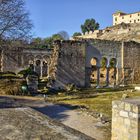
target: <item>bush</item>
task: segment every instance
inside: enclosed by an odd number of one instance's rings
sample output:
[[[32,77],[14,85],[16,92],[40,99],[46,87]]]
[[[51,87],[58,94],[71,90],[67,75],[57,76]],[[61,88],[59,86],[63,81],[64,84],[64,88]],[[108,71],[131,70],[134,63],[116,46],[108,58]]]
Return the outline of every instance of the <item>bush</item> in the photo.
[[[28,75],[31,75],[40,76],[30,68],[26,68],[28,69],[22,70],[19,72],[18,71],[18,75],[22,75],[25,79]]]
[[[69,92],[74,91],[72,92],[77,92],[79,89],[73,84],[67,84],[65,87],[66,91]]]
[[[21,80],[16,79],[18,80],[1,79],[3,80],[0,80],[0,93],[4,95],[24,95],[28,93],[23,93],[21,87],[23,84],[24,83],[26,82],[20,79]]]

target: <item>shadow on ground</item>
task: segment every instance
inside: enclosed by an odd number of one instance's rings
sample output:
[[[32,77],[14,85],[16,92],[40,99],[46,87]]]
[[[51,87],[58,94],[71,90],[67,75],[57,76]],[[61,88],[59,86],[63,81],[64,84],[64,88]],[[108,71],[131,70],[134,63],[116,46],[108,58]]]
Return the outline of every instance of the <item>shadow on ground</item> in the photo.
[[[48,116],[53,119],[56,119],[62,121],[68,118],[70,116],[65,113],[70,110],[69,108],[57,105],[52,104],[48,104],[42,101],[37,100],[23,99],[11,98],[13,97],[0,96],[0,109],[11,108],[31,107],[32,108]]]
[[[58,105],[46,105],[48,106],[40,107],[34,107],[32,108],[48,116],[53,119],[57,119],[58,120],[63,121],[69,117],[66,113],[68,110],[69,112],[69,108],[68,108],[61,106],[61,107]]]

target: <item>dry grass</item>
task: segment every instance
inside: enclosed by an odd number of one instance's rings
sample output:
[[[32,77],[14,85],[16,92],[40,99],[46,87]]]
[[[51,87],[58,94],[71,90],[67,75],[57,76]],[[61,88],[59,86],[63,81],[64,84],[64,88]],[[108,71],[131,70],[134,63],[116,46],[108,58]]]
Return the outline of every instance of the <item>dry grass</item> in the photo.
[[[112,110],[112,101],[115,100],[119,100],[121,99],[123,94],[126,94],[130,97],[128,98],[133,98],[140,97],[140,92],[138,91],[133,92],[130,90],[119,91],[110,89],[97,89],[99,90],[91,89],[87,89],[89,90],[84,90],[74,94],[70,94],[54,95],[49,97],[48,100],[51,101],[58,103],[70,104],[71,105],[85,106],[91,111],[99,112],[102,113],[110,118],[111,118]]]
[[[0,82],[0,94],[3,95],[21,95],[22,94],[21,91],[21,86],[23,81],[21,80],[13,80],[5,79],[1,79]]]

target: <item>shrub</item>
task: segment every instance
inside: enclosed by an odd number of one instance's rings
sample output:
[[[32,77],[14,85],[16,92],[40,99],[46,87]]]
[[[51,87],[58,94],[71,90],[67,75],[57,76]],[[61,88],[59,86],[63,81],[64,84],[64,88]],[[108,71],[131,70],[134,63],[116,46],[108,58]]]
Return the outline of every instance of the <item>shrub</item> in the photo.
[[[25,79],[28,75],[34,75],[38,76],[39,75],[30,68],[26,68],[28,69],[22,70],[19,72],[18,71],[18,75],[22,75]]]

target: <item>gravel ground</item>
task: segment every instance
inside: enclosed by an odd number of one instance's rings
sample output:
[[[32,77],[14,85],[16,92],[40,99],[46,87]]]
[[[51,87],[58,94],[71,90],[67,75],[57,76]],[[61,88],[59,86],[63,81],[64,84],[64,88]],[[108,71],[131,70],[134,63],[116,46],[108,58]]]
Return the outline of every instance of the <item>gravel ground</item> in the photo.
[[[106,134],[103,130],[101,130],[102,125],[100,121],[91,116],[90,116],[83,112],[76,110],[71,109],[63,106],[51,104],[47,104],[47,106],[42,107],[38,108],[34,108],[37,110],[56,120],[59,121],[64,124],[81,132],[86,134],[87,135],[96,139],[97,140],[105,140]]]
[[[53,119],[58,121],[64,124],[65,125],[75,129],[97,140],[106,140],[106,133],[103,128],[102,130],[102,125],[100,121],[91,116],[90,116],[85,113],[78,110],[74,110],[60,105],[58,105],[47,103],[42,100],[33,100],[23,99],[8,97],[0,97],[0,108],[9,108],[10,106],[13,107],[31,107],[36,110],[48,116]],[[107,140],[109,140],[108,138]]]

